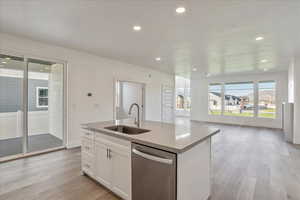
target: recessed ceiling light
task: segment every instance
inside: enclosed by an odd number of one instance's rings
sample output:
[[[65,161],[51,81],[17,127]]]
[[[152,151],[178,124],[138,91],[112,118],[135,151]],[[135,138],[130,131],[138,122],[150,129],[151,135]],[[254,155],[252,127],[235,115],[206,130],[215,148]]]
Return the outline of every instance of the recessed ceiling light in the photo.
[[[206,77],[210,77],[212,75],[210,73],[206,73]]]
[[[154,59],[157,61],[161,61],[161,59],[162,58],[158,57]]]
[[[260,36],[259,36],[254,39],[257,41],[259,41],[264,40],[264,37]]]
[[[176,12],[179,14],[185,13],[186,12],[186,8],[181,6],[176,8]]]
[[[133,30],[136,31],[140,31],[142,29],[141,26],[137,25],[135,25],[134,27],[133,25]]]
[[[262,61],[261,59],[261,63],[267,63],[269,61],[267,59],[263,59]]]
[[[196,69],[195,67],[191,70],[195,72],[196,70],[197,72],[197,67]]]
[[[263,71],[268,71],[270,69],[264,68]]]
[[[2,61],[1,63],[6,64],[7,62],[6,61]]]
[[[11,58],[9,57],[4,58],[7,60],[11,60]]]

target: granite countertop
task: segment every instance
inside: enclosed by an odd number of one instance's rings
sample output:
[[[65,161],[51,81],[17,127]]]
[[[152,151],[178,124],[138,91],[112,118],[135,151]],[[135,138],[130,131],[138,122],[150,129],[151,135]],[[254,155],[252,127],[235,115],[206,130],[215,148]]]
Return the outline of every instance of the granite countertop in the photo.
[[[83,123],[82,128],[88,129],[93,131],[112,136],[125,139],[136,143],[145,145],[164,150],[175,153],[181,153],[186,151],[191,148],[197,144],[202,142],[214,135],[221,131],[220,130],[211,126],[204,124],[200,122],[190,121],[188,123],[176,124],[158,122],[150,121],[145,121],[141,122],[140,128],[151,130],[148,132],[136,135],[130,135],[109,130],[104,128],[109,126],[118,125],[123,125],[135,127],[137,126],[132,123],[130,123],[127,121],[116,120],[114,121],[97,122],[84,124]]]

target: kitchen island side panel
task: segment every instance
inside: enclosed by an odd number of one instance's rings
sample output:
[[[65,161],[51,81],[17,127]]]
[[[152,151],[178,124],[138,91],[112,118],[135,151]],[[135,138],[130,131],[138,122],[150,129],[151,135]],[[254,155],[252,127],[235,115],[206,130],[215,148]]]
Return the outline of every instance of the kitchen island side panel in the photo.
[[[177,159],[177,200],[186,200],[188,199],[193,200],[197,199],[198,200],[206,200],[209,198],[211,191],[211,140],[210,138],[200,143],[194,147],[189,150],[178,155]]]

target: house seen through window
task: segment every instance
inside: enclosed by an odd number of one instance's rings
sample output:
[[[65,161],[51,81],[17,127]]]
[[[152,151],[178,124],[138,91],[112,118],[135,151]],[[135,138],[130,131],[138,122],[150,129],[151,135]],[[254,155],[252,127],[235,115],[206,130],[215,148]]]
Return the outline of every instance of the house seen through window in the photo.
[[[254,115],[254,84],[251,82],[247,83],[231,83],[225,84],[224,89],[224,115],[237,116],[242,116],[253,117]]]

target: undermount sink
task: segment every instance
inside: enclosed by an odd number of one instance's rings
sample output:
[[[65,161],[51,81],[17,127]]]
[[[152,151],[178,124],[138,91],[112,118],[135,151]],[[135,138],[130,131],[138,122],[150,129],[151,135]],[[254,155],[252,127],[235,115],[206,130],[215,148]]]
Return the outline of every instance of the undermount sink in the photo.
[[[105,127],[105,129],[106,129],[122,133],[131,135],[135,135],[145,133],[150,131],[151,130],[144,129],[133,127],[122,125],[117,125],[113,126]]]

